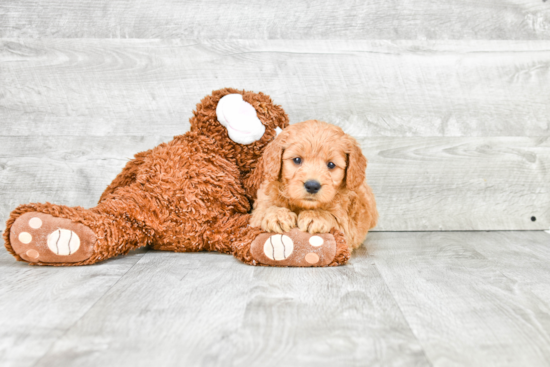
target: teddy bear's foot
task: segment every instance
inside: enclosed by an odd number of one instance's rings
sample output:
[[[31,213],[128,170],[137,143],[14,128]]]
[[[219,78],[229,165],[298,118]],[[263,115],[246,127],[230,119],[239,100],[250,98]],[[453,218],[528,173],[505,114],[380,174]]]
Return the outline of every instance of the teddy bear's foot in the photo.
[[[85,225],[71,221],[70,219],[58,218],[51,215],[37,212],[28,212],[16,219],[10,230],[10,242],[13,249],[22,259],[31,263],[73,263],[82,261],[88,259],[93,254],[96,237],[93,231]]]
[[[284,234],[266,233],[261,234],[251,243],[250,253],[254,259],[262,265],[294,267],[318,267],[342,265],[346,263],[350,256],[349,250],[346,244],[342,233],[334,230],[330,233],[313,235],[306,232],[303,232],[296,228]]]

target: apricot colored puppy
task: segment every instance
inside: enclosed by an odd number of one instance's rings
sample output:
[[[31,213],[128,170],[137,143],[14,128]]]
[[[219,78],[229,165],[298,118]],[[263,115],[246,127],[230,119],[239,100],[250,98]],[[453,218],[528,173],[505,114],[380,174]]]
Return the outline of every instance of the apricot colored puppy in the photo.
[[[327,233],[333,228],[341,230],[344,234],[351,250],[359,247],[365,239],[368,231],[376,225],[378,217],[374,196],[365,179],[367,161],[354,138],[344,133],[341,128],[315,119],[288,126],[266,149],[263,156],[264,166],[264,180],[260,186],[251,219],[251,225],[269,232],[283,233],[297,227],[304,232],[315,233]]]

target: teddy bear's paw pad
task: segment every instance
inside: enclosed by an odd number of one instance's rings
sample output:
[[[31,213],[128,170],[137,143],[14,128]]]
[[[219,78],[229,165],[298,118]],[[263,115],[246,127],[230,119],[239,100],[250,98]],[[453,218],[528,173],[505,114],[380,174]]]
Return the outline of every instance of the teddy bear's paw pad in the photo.
[[[290,237],[283,235],[278,234],[269,237],[265,242],[263,251],[265,255],[271,260],[279,261],[287,259],[292,253],[294,249],[294,243]]]
[[[30,212],[22,215],[15,221],[10,231],[10,243],[15,252],[25,260],[34,263],[69,263],[82,261],[88,258],[92,255],[96,237],[93,231],[85,225],[71,221],[70,219],[58,218],[48,214],[34,212]]]
[[[282,234],[262,233],[254,240],[251,246],[251,254],[253,258],[261,264],[274,266],[309,267],[315,267],[326,266],[332,262],[336,255],[336,242],[332,234],[317,234],[313,235],[303,232],[296,228],[289,232]]]

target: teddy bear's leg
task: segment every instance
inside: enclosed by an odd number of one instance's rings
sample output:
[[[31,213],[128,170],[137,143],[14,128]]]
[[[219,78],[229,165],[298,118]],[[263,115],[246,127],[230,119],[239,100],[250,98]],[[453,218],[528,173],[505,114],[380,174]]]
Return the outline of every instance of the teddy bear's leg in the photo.
[[[8,251],[14,255],[18,260],[39,264],[44,263],[54,263],[59,266],[65,263],[76,263],[85,261],[92,256],[97,236],[94,231],[79,221],[95,220],[94,215],[81,208],[72,208],[50,204],[29,204],[20,206],[12,212],[7,223],[7,227],[4,233],[5,245]],[[73,220],[63,217],[70,216]]]
[[[152,242],[158,227],[159,212],[154,206],[155,200],[137,188],[130,186],[118,190],[115,196],[104,201],[95,208],[89,209],[51,204],[33,204],[21,205],[11,213],[4,235],[6,247],[17,259],[40,265],[68,266],[75,265],[87,265],[119,255]]]
[[[334,229],[329,233],[313,235],[296,229],[282,234],[262,232],[260,228],[248,226],[249,215],[243,215],[232,223],[236,225],[225,229],[223,241],[231,246],[231,251],[235,257],[247,264],[253,265],[299,267],[315,267],[344,265],[350,259],[350,250],[342,232]]]
[[[111,183],[104,191],[99,200],[99,204],[103,201],[118,188],[128,186],[135,182],[140,168],[145,162],[146,158],[150,155],[153,149],[135,154],[133,159],[128,162],[123,169],[121,173],[119,173]]]

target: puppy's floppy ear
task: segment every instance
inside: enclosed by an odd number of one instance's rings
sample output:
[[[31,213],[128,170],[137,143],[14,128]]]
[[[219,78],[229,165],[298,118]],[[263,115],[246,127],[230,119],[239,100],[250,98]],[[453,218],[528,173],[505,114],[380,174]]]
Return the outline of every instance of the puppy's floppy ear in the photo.
[[[275,139],[266,146],[261,157],[260,158],[256,167],[252,172],[252,174],[245,180],[244,185],[250,198],[255,199],[258,190],[264,181],[273,182],[273,181],[278,181],[282,165],[282,157],[284,150],[284,146],[283,146],[289,134],[286,128]]]
[[[268,144],[262,156],[263,172],[263,181],[277,181],[280,175],[282,164],[282,158],[284,150],[284,145],[289,135],[288,127],[280,133],[272,142]]]
[[[346,152],[348,156],[348,160],[346,170],[346,187],[351,190],[358,188],[365,180],[366,176],[367,160],[363,154],[357,142],[354,138],[350,136],[346,136],[347,143]]]

